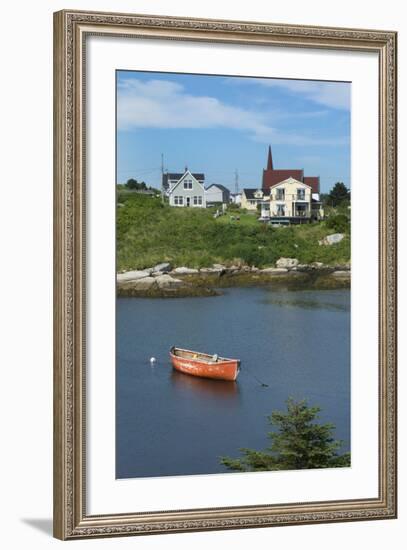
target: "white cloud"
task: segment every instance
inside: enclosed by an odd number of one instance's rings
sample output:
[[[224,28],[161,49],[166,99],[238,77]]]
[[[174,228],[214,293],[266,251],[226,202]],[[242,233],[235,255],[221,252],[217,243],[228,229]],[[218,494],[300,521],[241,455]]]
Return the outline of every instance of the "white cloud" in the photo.
[[[350,110],[350,84],[343,82],[329,82],[317,81],[295,80],[272,79],[254,78],[248,79],[239,79],[240,83],[244,82],[248,84],[257,84],[266,87],[275,87],[284,89],[293,94],[297,94],[308,100],[327,107],[345,110]],[[233,78],[229,80],[233,83]]]
[[[306,136],[298,134],[290,134],[277,129],[272,122],[273,114],[266,115],[265,110],[249,110],[229,105],[216,98],[208,96],[191,95],[179,84],[171,81],[155,80],[144,81],[132,79],[120,81],[118,89],[118,129],[123,130],[129,130],[139,128],[160,128],[164,129],[177,128],[229,128],[248,132],[251,138],[259,142],[279,144],[306,145],[337,145],[343,143],[342,138],[327,139],[316,136]],[[321,116],[319,111],[316,116]],[[275,116],[276,121],[280,118]]]

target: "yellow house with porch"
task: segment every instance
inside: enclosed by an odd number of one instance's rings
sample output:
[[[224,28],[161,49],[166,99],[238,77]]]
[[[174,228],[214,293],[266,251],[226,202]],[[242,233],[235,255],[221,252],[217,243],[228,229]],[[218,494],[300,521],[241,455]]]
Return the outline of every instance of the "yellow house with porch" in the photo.
[[[318,200],[318,208],[313,207],[313,200],[316,202],[312,195],[312,187],[292,177],[289,177],[283,181],[270,187],[269,191],[269,195],[264,194],[264,198],[261,204],[261,219],[277,223],[306,223],[314,219],[319,219],[323,214]]]

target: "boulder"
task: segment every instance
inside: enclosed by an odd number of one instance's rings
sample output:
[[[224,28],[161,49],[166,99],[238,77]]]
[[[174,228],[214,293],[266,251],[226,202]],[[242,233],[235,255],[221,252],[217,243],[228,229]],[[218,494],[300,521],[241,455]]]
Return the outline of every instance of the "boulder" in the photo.
[[[214,264],[213,265],[213,269],[220,270],[220,271],[224,271],[226,268],[225,266],[221,264],[216,263]]]
[[[350,271],[351,267],[350,264],[342,264],[340,265],[335,265],[334,267],[335,271]]]
[[[167,273],[170,271],[171,271],[171,264],[168,262],[165,262],[158,264],[152,268],[153,273],[154,272]]]
[[[350,271],[338,270],[336,271],[335,271],[331,274],[335,277],[342,278],[350,278],[351,274],[350,275]]]
[[[298,259],[294,258],[286,258],[282,257],[277,260],[276,265],[277,268],[284,268],[289,269],[298,266],[299,262]]]
[[[149,276],[151,271],[147,270],[132,270],[134,271],[130,271],[122,273],[117,274],[117,282],[120,283],[128,282],[137,280],[145,278]]]
[[[261,273],[268,274],[283,274],[288,272],[288,269],[286,268],[280,268],[268,267],[270,268],[265,268],[260,270]]]
[[[147,290],[154,286],[156,282],[156,279],[150,276],[148,276],[148,277],[136,280],[131,282],[131,288],[132,288],[136,290]]]
[[[168,289],[177,288],[183,285],[185,283],[179,279],[174,278],[167,274],[163,274],[153,279],[157,284],[160,289]]]
[[[176,267],[172,272],[172,273],[180,275],[197,274],[199,273],[199,270],[197,269],[185,267]]]
[[[225,270],[221,269],[212,267],[210,268],[202,268],[198,271],[203,274],[219,274],[223,272]]]
[[[332,234],[327,236],[323,239],[319,241],[320,246],[321,245],[331,245],[336,244],[342,241],[345,235],[341,233],[335,233],[337,234]]]

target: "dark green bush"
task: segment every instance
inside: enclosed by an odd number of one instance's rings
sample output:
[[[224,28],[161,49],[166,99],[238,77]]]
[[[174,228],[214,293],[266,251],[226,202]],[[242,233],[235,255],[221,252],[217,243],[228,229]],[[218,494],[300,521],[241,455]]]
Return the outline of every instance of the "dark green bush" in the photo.
[[[349,232],[350,226],[349,217],[344,214],[334,214],[329,217],[326,221],[326,228],[332,229],[336,232],[345,233]]]

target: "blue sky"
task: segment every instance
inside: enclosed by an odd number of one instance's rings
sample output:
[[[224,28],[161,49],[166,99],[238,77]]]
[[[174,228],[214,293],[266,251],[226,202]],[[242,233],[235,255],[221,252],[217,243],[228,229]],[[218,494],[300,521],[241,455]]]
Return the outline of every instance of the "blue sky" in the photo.
[[[164,153],[164,168],[174,172],[183,172],[185,165],[192,171],[205,173],[207,184],[220,183],[234,190],[235,170],[239,175],[239,187],[261,187],[262,171],[266,164],[268,144],[272,146],[274,168],[303,168],[305,175],[321,177],[321,191],[327,192],[336,181],[342,181],[350,188],[350,83],[253,78],[128,71],[117,71],[117,181],[122,184],[131,177],[156,187],[160,186],[161,153]]]

